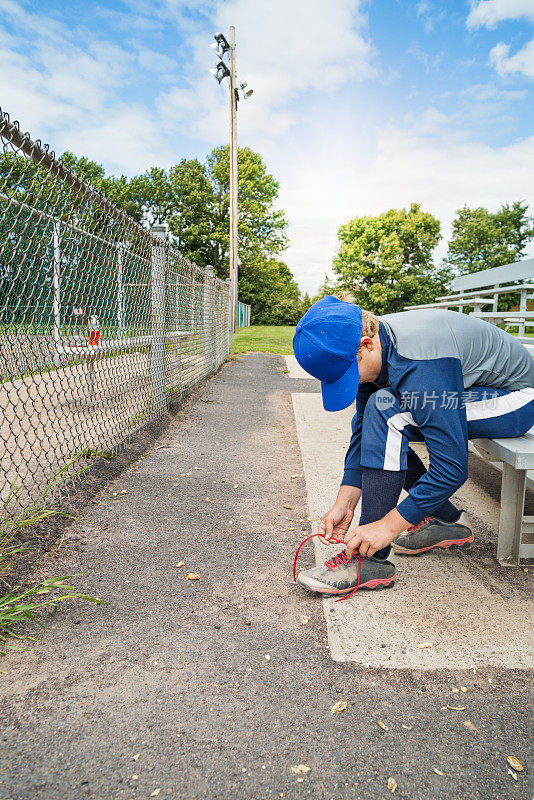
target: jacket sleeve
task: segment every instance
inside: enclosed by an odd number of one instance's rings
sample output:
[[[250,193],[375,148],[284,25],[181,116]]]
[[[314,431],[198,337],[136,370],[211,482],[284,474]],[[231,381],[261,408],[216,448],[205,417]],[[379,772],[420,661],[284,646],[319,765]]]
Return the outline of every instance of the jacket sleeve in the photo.
[[[429,454],[430,464],[428,471],[411,488],[407,497],[397,505],[397,511],[412,524],[416,524],[434,511],[463,485],[468,476],[468,443],[466,410],[463,401],[463,374],[460,360],[453,357],[416,361],[407,360],[408,366],[397,386],[404,408],[410,412],[424,439]]]
[[[351,425],[352,429],[352,434],[348,449],[345,457],[343,478],[341,484],[361,488],[362,484],[361,449],[362,422],[366,404],[370,396],[380,388],[376,384],[368,382],[360,384],[356,400],[356,412],[352,419]]]

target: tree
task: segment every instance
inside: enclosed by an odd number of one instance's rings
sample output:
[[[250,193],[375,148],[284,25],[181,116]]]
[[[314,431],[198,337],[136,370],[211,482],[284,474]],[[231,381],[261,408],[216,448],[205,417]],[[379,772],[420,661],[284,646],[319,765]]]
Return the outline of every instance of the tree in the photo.
[[[107,176],[103,167],[87,158],[65,152],[61,157],[65,166],[104,194],[131,217],[149,229],[154,224],[168,223],[170,239],[184,256],[200,266],[213,265],[217,276],[224,278],[229,274],[229,146],[214,148],[203,165],[198,159],[183,159],[168,170],[154,167],[132,178]],[[266,324],[294,324],[309,306],[309,298],[303,303],[298,287],[288,266],[277,258],[287,245],[285,213],[275,207],[279,186],[259,155],[248,148],[239,148],[238,153],[239,231],[239,297],[252,305],[252,320]],[[21,157],[4,155],[0,160],[0,176],[7,191],[23,202],[26,197],[33,207],[53,212],[55,217],[106,239],[117,240],[117,226],[113,219],[95,204],[89,202],[81,195],[68,191],[44,169]],[[64,296],[71,296],[74,305],[87,307],[91,304],[83,292],[93,291],[96,284],[110,286],[117,279],[114,261],[106,250],[92,251],[93,239],[65,233],[61,245],[65,255],[62,273]],[[8,241],[4,249],[5,259],[0,265],[0,289],[17,281],[17,307],[34,307],[36,298],[29,295],[25,280],[25,267],[10,256]],[[37,262],[42,265],[43,279],[34,283],[45,289],[47,309],[52,302],[50,262],[51,236],[39,236],[42,252],[32,251],[33,269]],[[20,214],[13,222],[12,234],[28,226],[27,214]],[[82,277],[89,259],[97,271],[90,285]],[[109,298],[116,298],[116,290],[103,293]],[[129,268],[127,258],[123,263],[123,269]],[[42,224],[32,219],[33,226]]]
[[[528,203],[516,200],[512,205],[502,204],[500,209],[493,213],[482,207],[472,208],[465,206],[457,211],[457,218],[453,221],[452,234],[445,262],[454,268],[457,273],[465,274],[514,262],[524,257],[527,244],[534,238],[534,219],[528,215]]]
[[[338,278],[338,287],[354,294],[359,305],[377,314],[390,313],[402,310],[405,305],[429,302],[444,288],[448,275],[447,270],[437,269],[432,262],[432,253],[440,238],[440,222],[430,214],[422,211],[419,204],[412,203],[409,210],[390,210],[378,216],[357,217],[339,228],[340,246],[332,267]]]
[[[260,257],[255,263],[249,261],[239,277],[239,296],[241,301],[251,305],[251,324],[279,325],[286,324],[296,324],[305,311],[299,288],[285,263],[274,259],[267,260]]]
[[[172,207],[168,220],[170,233],[176,246],[183,255],[201,266],[214,265],[217,258],[217,251],[213,239],[215,200],[213,188],[208,178],[206,167],[196,159],[183,159],[169,170],[169,180],[172,198]]]
[[[278,194],[279,184],[267,171],[261,156],[248,148],[238,148],[238,195],[239,199],[238,228],[238,239],[240,268],[257,263],[259,258],[267,259],[277,257],[287,246],[287,238],[286,234],[287,222],[283,211],[273,208]],[[225,278],[229,273],[229,146],[222,146],[214,149],[208,157],[207,162],[208,175],[213,189],[215,203],[213,237],[216,248],[216,259],[214,263],[217,274]]]

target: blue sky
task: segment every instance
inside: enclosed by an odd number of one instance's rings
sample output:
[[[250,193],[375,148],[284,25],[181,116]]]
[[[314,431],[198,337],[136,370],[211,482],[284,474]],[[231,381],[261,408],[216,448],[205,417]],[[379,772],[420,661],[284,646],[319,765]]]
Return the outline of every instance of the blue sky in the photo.
[[[335,252],[338,226],[357,214],[373,214],[417,201],[441,220],[443,236],[435,258],[443,257],[454,211],[466,203],[497,209],[502,202],[526,199],[534,209],[534,0],[417,1],[385,0],[150,0],[79,2],[0,0],[0,105],[27,130],[60,153],[67,148],[101,162],[110,173],[133,175],[153,165],[168,166],[183,157],[205,157],[212,147],[228,140],[227,92],[207,72],[213,60],[208,47],[214,32],[236,25],[239,75],[254,88],[254,98],[239,105],[239,142],[259,151],[280,183],[280,204],[290,220],[290,248],[284,256],[302,288],[314,292],[329,269]]]

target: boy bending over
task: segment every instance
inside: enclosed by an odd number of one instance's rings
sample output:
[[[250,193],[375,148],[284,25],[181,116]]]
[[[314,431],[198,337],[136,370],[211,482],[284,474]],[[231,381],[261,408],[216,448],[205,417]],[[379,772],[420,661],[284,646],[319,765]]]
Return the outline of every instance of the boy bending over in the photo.
[[[468,438],[520,437],[534,425],[534,360],[522,344],[504,330],[473,316],[441,309],[411,310],[377,317],[354,304],[329,295],[312,305],[297,325],[293,343],[296,360],[309,374],[320,380],[324,408],[328,411],[340,411],[356,401],[350,444],[346,454],[343,478],[335,504],[319,522],[320,540],[343,539],[347,549],[322,565],[298,574],[299,585],[316,593],[343,595],[358,586],[359,555],[361,559],[359,588],[380,589],[395,583],[395,565],[387,559],[391,549],[406,555],[453,547],[465,548],[473,541],[473,531],[466,512],[455,507],[450,499],[468,478]],[[428,472],[408,442],[425,442],[431,463]],[[361,497],[361,512],[358,524],[351,529],[355,508]],[[409,495],[398,504],[402,487]]]

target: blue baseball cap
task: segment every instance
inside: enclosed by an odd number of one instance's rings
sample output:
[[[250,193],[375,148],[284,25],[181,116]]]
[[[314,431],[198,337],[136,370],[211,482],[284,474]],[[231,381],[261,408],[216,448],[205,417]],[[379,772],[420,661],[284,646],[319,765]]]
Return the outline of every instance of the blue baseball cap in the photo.
[[[327,295],[312,305],[298,322],[293,340],[293,348],[297,361],[304,370],[321,381],[321,386],[323,405],[326,411],[338,411],[346,408],[354,402],[359,389],[359,372],[357,354],[362,332],[362,311],[359,306],[339,299],[331,295]]]

